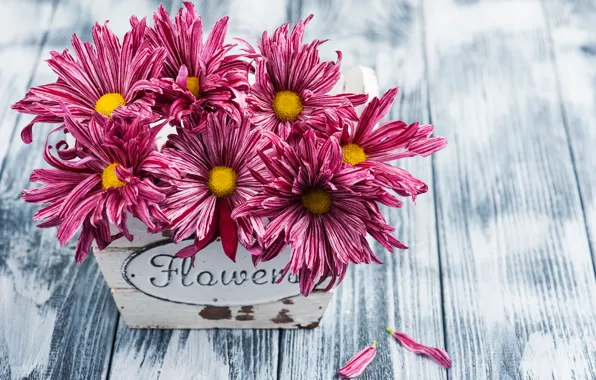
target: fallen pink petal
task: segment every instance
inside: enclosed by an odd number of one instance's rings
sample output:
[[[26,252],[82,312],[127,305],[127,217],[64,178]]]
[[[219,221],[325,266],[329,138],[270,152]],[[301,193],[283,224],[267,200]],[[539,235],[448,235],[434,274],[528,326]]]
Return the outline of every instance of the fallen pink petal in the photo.
[[[372,361],[376,355],[376,347],[377,341],[375,340],[372,345],[367,347],[352,357],[338,372],[338,373],[341,378],[350,379],[355,377],[361,374],[367,367]]]
[[[438,348],[426,346],[413,340],[412,338],[405,334],[400,332],[397,332],[390,328],[387,328],[387,331],[392,335],[405,347],[410,351],[420,355],[425,355],[429,357],[434,361],[443,367],[449,369],[452,365],[452,361],[451,359],[445,350]]]

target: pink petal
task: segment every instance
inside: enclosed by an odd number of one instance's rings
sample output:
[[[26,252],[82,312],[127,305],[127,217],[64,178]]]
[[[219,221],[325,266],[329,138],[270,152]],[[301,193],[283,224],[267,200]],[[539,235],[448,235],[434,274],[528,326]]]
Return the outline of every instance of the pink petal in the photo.
[[[77,263],[82,263],[89,251],[94,238],[93,235],[93,228],[89,222],[85,221],[81,232],[77,241],[75,252],[75,259]]]
[[[393,87],[379,98],[375,97],[371,101],[365,108],[361,116],[356,133],[355,138],[356,141],[366,138],[369,133],[371,133],[374,127],[387,113],[391,107],[398,92],[398,87]]]
[[[340,377],[350,379],[355,377],[361,374],[372,361],[376,354],[376,343],[378,342],[374,341],[371,346],[367,347],[352,357],[338,372]]]
[[[194,267],[195,255],[196,255],[198,251],[195,244],[185,247],[178,251],[175,255],[178,258],[186,258],[191,257],[191,266]]]
[[[217,235],[217,223],[218,213],[214,212],[206,228],[205,236],[201,239],[195,237],[195,246],[197,252],[201,250],[205,247],[210,244],[216,239]]]
[[[419,354],[425,355],[429,357],[434,361],[443,367],[449,369],[452,365],[452,361],[445,350],[438,348],[426,346],[419,343],[415,341],[410,337],[404,333],[396,332],[392,328],[387,328],[387,331],[391,334],[405,347],[412,352]]]
[[[195,244],[191,244],[191,245],[181,249],[175,254],[176,257],[181,258],[186,258],[194,256],[197,252],[197,250]]]
[[[225,199],[217,201],[217,211],[219,215],[218,219],[219,235],[220,235],[224,252],[235,263],[238,244],[238,235],[235,223],[231,216],[231,212],[229,202]]]

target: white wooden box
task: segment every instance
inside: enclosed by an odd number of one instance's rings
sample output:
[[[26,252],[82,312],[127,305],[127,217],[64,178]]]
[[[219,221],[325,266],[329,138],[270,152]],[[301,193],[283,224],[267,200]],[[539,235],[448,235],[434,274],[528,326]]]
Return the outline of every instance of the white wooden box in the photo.
[[[216,241],[196,255],[194,268],[191,264],[191,260],[175,258],[175,253],[185,244],[174,245],[167,236],[146,234],[144,225],[138,220],[131,218],[131,231],[135,236],[134,243],[119,239],[103,251],[95,250],[96,259],[115,300],[119,311],[127,325],[133,328],[315,328],[332,296],[332,292],[314,291],[308,298],[300,295],[296,276],[289,275],[279,284],[275,283],[289,259],[289,248],[272,261],[259,264],[258,268],[254,267],[247,251],[239,245],[236,264],[228,259],[223,252],[220,241]]]
[[[297,277],[289,273],[280,284],[275,283],[290,258],[290,247],[281,253],[278,257],[255,268],[248,252],[239,244],[236,264],[228,259],[223,252],[220,240],[216,241],[197,254],[193,268],[190,259],[175,258],[175,254],[184,244],[173,245],[167,233],[151,235],[146,232],[146,227],[139,221],[130,217],[129,228],[135,238],[132,243],[121,237],[102,252],[94,247],[95,256],[107,284],[110,288],[120,313],[127,325],[132,328],[189,328],[193,329],[214,328],[313,328],[317,326],[333,294],[316,289],[307,298],[300,295]],[[345,73],[336,92],[368,93],[371,97],[378,95],[378,87],[374,71],[368,68],[356,67]],[[158,138],[158,144],[165,142],[165,135]],[[362,111],[363,106],[359,106],[358,113]]]

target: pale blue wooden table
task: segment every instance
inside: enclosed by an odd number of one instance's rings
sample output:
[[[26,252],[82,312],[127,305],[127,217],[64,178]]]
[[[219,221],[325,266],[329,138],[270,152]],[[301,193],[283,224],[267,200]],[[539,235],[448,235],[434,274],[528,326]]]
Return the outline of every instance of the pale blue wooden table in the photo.
[[[388,214],[400,237],[411,249],[394,255],[380,254],[386,265],[353,268],[333,300],[319,328],[305,331],[133,331],[124,326],[93,258],[75,265],[72,245],[60,248],[52,230],[38,230],[30,219],[36,208],[19,199],[32,168],[42,165],[41,138],[28,147],[21,143],[18,131],[29,120],[8,108],[32,86],[55,80],[44,61],[51,51],[68,47],[72,32],[89,39],[92,23],[108,19],[116,33],[123,35],[130,15],[148,16],[157,8],[158,0],[0,0],[0,379],[283,379],[330,379],[353,353],[378,338],[379,355],[360,379],[596,379],[596,278],[594,274],[594,241],[596,234],[596,1],[592,0],[371,0],[232,0],[195,2],[208,27],[226,13],[232,18],[229,33],[255,42],[262,31],[312,13],[316,14],[306,36],[332,39],[322,50],[325,57],[334,58],[333,50],[343,50],[345,67],[360,64],[375,68],[383,91],[397,83],[402,89],[391,116],[408,121],[433,122],[438,134],[448,137],[450,145],[431,160],[409,161],[406,167],[429,184],[430,192],[411,205]],[[447,348],[455,365],[448,371],[399,347],[384,330],[388,325],[404,331],[426,344]],[[177,11],[180,1],[165,1],[166,8]]]

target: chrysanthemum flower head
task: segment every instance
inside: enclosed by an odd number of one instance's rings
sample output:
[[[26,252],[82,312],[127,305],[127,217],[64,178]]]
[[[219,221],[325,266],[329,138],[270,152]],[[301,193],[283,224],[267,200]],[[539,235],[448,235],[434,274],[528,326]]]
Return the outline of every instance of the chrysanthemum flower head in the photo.
[[[325,41],[314,40],[306,44],[302,43],[305,27],[313,17],[312,15],[297,24],[290,33],[288,23],[280,26],[271,37],[265,31],[259,45],[260,53],[257,53],[247,42],[247,52],[249,57],[256,59],[256,76],[247,98],[247,102],[252,113],[252,121],[255,125],[274,132],[285,139],[292,133],[295,127],[312,128],[324,134],[328,134],[325,113],[331,113],[355,121],[357,116],[353,106],[362,104],[368,99],[366,95],[343,94],[335,95],[329,94],[340,78],[341,53],[337,51],[338,57],[337,62],[321,62],[317,48]]]
[[[154,47],[164,47],[167,52],[163,71],[159,77],[154,80],[164,92],[156,99],[156,108],[164,116],[172,116],[174,124],[181,124],[186,128],[195,132],[200,131],[204,126],[207,112],[222,110],[239,119],[242,113],[238,102],[243,101],[243,93],[248,87],[248,69],[250,64],[238,55],[227,54],[235,45],[224,43],[228,22],[228,17],[221,18],[214,26],[207,38],[203,42],[203,31],[202,18],[196,13],[193,3],[185,2],[173,21],[161,4],[154,16],[154,29],[147,29],[147,36]]]
[[[155,136],[160,128],[150,128],[147,120],[140,116],[132,121],[115,117],[113,121],[98,115],[93,116],[89,123],[84,124],[76,120],[65,107],[63,115],[66,127],[77,141],[77,147],[69,152],[70,160],[59,159],[51,154],[52,146],[46,144],[44,159],[53,168],[33,170],[30,181],[41,183],[42,187],[23,191],[23,199],[29,202],[49,205],[34,214],[34,220],[45,220],[38,227],[58,227],[57,236],[61,244],[66,244],[82,226],[82,231],[78,239],[75,256],[77,262],[81,262],[86,256],[94,239],[102,250],[114,239],[123,235],[132,241],[126,222],[128,212],[145,223],[153,231],[166,224],[167,220],[157,204],[165,198],[165,190],[156,186],[154,182],[154,175],[177,175],[161,154],[155,150]],[[110,223],[120,232],[114,236],[110,234]],[[68,146],[62,141],[57,144],[57,149]]]
[[[307,131],[302,141],[296,146],[292,146],[271,132],[266,132],[265,136],[271,141],[259,150],[259,156],[267,169],[258,178],[263,184],[263,191],[249,199],[234,210],[233,217],[253,216],[266,218],[269,222],[262,237],[263,251],[259,257],[263,262],[274,258],[289,244],[292,248],[291,260],[284,271],[299,275],[301,294],[308,295],[319,281],[331,278],[329,287],[342,280],[349,263],[361,263],[380,262],[366,240],[367,232],[391,249],[395,247],[406,248],[391,235],[394,228],[386,224],[374,201],[384,201],[385,192],[370,183],[372,177],[367,169],[343,165],[340,145],[334,137],[324,140],[317,137],[313,131]]]
[[[357,123],[343,120],[342,131],[337,134],[343,151],[343,161],[347,164],[354,167],[365,167],[370,169],[379,185],[392,190],[403,196],[411,196],[414,200],[417,195],[425,192],[429,189],[426,184],[413,176],[405,170],[391,165],[390,161],[417,156],[425,157],[442,149],[447,145],[447,140],[442,137],[430,137],[434,129],[432,125],[408,124],[398,120],[386,122],[377,127],[377,125],[390,109],[399,89],[395,87],[389,90],[379,98],[375,97],[366,106]]]
[[[36,115],[32,122],[23,129],[21,135],[23,141],[29,144],[32,140],[32,127],[36,122],[59,123],[64,121],[65,115],[61,104],[64,104],[74,119],[80,121],[89,121],[95,113],[109,118],[116,110],[127,111],[148,117],[152,115],[151,107],[154,103],[153,92],[160,91],[158,86],[149,80],[161,72],[166,52],[163,48],[153,48],[144,37],[146,25],[144,19],[136,24],[124,37],[122,44],[114,33],[105,25],[96,24],[92,30],[94,45],[82,42],[77,35],[73,35],[72,44],[75,54],[75,58],[66,50],[61,53],[53,51],[47,63],[58,76],[57,82],[31,88],[24,98],[11,107],[16,110],[23,113]]]
[[[161,206],[171,223],[172,238],[176,243],[195,234],[195,243],[177,253],[179,257],[193,257],[196,253],[220,236],[225,254],[235,261],[237,247],[239,242],[250,251],[258,250],[257,232],[262,232],[263,227],[261,219],[250,217],[234,221],[231,217],[231,212],[239,205],[260,191],[261,183],[254,178],[251,169],[258,172],[264,169],[254,152],[261,136],[257,130],[251,130],[248,119],[244,117],[239,123],[224,112],[218,112],[207,116],[205,128],[201,133],[191,133],[179,127],[177,135],[172,135],[163,150],[166,157],[184,173],[183,178],[177,179],[163,178],[172,185],[172,190]]]

